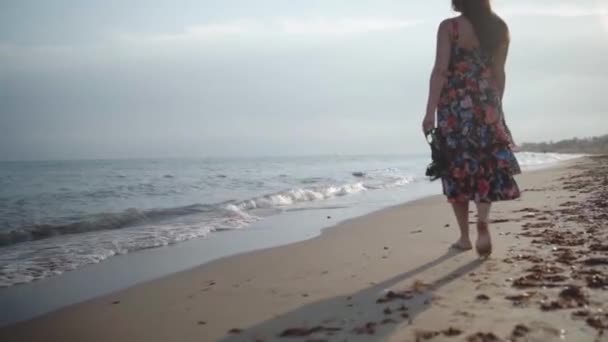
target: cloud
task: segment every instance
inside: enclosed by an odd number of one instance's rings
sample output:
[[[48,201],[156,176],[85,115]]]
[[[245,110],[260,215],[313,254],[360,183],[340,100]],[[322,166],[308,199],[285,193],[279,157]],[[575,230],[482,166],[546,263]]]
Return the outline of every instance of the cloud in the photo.
[[[119,40],[130,43],[153,43],[199,41],[212,40],[233,37],[249,37],[259,35],[306,36],[338,36],[390,31],[396,31],[421,24],[421,20],[376,17],[370,18],[338,18],[319,17],[315,18],[282,18],[267,20],[240,20],[212,23],[187,27],[180,32],[172,33],[142,34],[121,34]]]

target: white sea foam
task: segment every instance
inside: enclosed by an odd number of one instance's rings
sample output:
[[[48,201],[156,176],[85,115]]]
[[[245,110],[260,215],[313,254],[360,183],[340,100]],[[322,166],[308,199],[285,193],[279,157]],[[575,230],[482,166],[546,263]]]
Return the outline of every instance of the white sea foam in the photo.
[[[67,272],[88,264],[98,263],[112,256],[144,249],[166,246],[196,238],[204,237],[213,231],[241,229],[260,219],[235,208],[231,208],[222,217],[200,217],[196,222],[144,224],[138,226],[117,230],[96,231],[83,234],[71,234],[4,247],[0,256],[0,287],[6,287],[45,278]]]
[[[551,166],[561,162],[578,158],[584,156],[580,154],[568,154],[546,153],[520,152],[515,155],[524,170],[528,170],[542,168]]]

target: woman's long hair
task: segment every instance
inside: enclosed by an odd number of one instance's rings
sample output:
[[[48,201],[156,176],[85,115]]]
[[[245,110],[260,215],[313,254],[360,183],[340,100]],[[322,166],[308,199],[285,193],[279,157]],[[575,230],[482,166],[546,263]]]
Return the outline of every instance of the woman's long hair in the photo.
[[[459,12],[471,22],[482,49],[484,51],[491,56],[494,56],[498,48],[503,44],[509,40],[509,35],[506,23],[497,15],[492,10],[490,0],[452,0],[452,6],[455,11]]]

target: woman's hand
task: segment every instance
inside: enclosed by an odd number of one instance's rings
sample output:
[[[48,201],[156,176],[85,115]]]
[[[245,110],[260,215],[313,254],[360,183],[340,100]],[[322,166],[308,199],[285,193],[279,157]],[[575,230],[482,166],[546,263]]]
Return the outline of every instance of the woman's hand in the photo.
[[[428,133],[434,128],[435,128],[435,117],[434,113],[430,113],[430,114],[425,115],[422,125],[423,133],[424,134],[426,135]]]
[[[510,142],[509,146],[512,152],[522,152],[522,150],[521,146],[517,144],[511,136],[509,136],[510,138]]]

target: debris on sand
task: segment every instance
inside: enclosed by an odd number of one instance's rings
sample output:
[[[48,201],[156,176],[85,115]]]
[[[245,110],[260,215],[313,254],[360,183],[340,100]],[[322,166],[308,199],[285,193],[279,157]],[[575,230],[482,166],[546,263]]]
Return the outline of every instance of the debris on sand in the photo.
[[[480,333],[482,332],[468,336],[466,340],[468,342],[499,342],[504,341],[498,337],[493,333]]]
[[[523,212],[532,213],[539,213],[542,211],[534,208],[522,208],[524,209],[514,211],[514,213],[525,213]]]
[[[560,275],[550,275],[538,272],[536,273],[531,273],[514,280],[512,285],[517,288],[521,288],[546,287],[557,287],[561,286],[560,282],[563,282],[569,279],[568,277]]]
[[[591,245],[590,248],[591,251],[602,252],[608,252],[608,244],[603,244],[597,243]]]
[[[592,327],[601,331],[608,329],[608,314],[597,314],[590,316],[586,321],[588,325]]]
[[[588,287],[594,289],[601,289],[608,288],[608,276],[606,275],[594,274],[596,275],[593,275],[587,276],[586,280],[587,284]]]
[[[532,291],[534,292],[525,292],[521,294],[507,296],[505,297],[506,299],[511,301],[515,307],[527,307],[534,298],[540,298],[542,299],[547,298],[537,292]]]
[[[458,329],[451,327],[449,329],[445,330],[442,332],[444,336],[451,337],[458,336],[462,334],[462,331]]]
[[[532,243],[537,244],[551,245],[568,247],[581,246],[585,244],[585,239],[580,238],[580,234],[576,234],[572,232],[564,231],[546,230],[539,236],[533,236],[536,237],[542,237],[542,239],[537,240],[533,240]]]
[[[514,329],[511,335],[511,339],[513,340],[524,337],[530,332],[530,330],[527,326],[520,324],[518,324]]]
[[[583,263],[584,264],[588,266],[599,266],[608,265],[608,258],[591,258],[584,260]]]
[[[548,274],[560,274],[565,272],[565,269],[560,267],[546,264],[547,265],[536,265],[527,270],[527,272],[532,272]]]
[[[327,333],[331,334],[342,330],[341,328],[335,327],[316,326],[312,328],[290,328],[283,331],[279,336],[282,337],[305,337],[310,336],[314,334],[321,333]]]
[[[519,254],[521,255],[517,255],[514,259],[518,261],[528,261],[534,263],[540,263],[544,262],[544,259],[541,257],[534,255],[523,255]]]
[[[376,302],[378,304],[388,303],[397,300],[408,300],[413,298],[414,296],[412,292],[413,291],[409,291],[405,290],[407,291],[394,292],[396,291],[388,291],[383,297],[378,299]]]
[[[571,315],[573,319],[576,319],[585,318],[589,317],[591,313],[587,310],[580,310],[573,312]]]
[[[440,332],[436,331],[417,331],[415,334],[416,341],[424,341],[433,339],[441,334]]]
[[[393,319],[389,318],[387,318],[380,322],[382,323],[379,324],[383,325],[394,324],[398,324],[398,322]]]
[[[429,290],[431,286],[419,280],[416,280],[413,285],[412,288],[413,291],[420,294],[420,293],[424,293],[428,291]]]
[[[484,294],[479,294],[481,295],[476,296],[476,300],[481,301],[489,301],[490,299],[490,297]]]
[[[558,249],[557,251],[556,249],[557,255],[555,261],[559,263],[567,265],[571,265],[578,260],[578,258],[571,249]]]
[[[424,341],[433,339],[438,336],[442,335],[448,337],[452,337],[459,336],[463,333],[460,329],[456,329],[456,328],[451,327],[449,328],[444,330],[438,331],[418,331],[415,333],[416,341]]]
[[[551,228],[555,226],[553,223],[542,221],[544,222],[529,223],[525,223],[521,226],[525,229],[534,229],[547,228]]]
[[[580,287],[576,286],[569,286],[560,292],[558,300],[552,301],[548,303],[542,303],[540,308],[544,311],[550,311],[564,309],[583,307],[589,304],[587,297],[583,292]]]
[[[358,335],[374,335],[376,331],[376,329],[377,323],[373,322],[369,322],[364,325],[353,329],[353,332]]]

